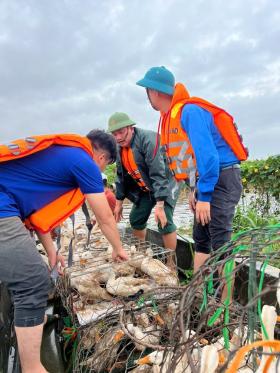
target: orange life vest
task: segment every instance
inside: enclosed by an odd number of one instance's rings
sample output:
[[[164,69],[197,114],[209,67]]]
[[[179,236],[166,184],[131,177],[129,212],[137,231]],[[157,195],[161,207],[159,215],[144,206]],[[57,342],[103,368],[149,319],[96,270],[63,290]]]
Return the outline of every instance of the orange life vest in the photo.
[[[54,135],[48,135],[34,136],[14,141],[7,145],[0,145],[0,162],[12,161],[16,159],[25,157],[45,149],[53,145],[59,145],[83,148],[92,158],[93,154],[92,146],[90,142],[87,138],[72,134],[56,134]],[[84,201],[85,198],[78,187],[67,192],[47,205],[38,210],[28,217],[25,221],[26,226],[31,229],[32,228],[45,234],[60,224],[80,207]]]
[[[195,186],[196,175],[197,173],[195,155],[192,146],[188,137],[181,125],[181,113],[185,104],[195,104],[210,112],[213,116],[214,122],[221,135],[236,156],[238,160],[242,161],[248,159],[248,152],[242,143],[242,139],[238,132],[232,116],[224,110],[205,100],[195,97],[190,97],[188,92],[182,83],[176,83],[175,90],[170,110],[166,114],[162,114],[159,125],[161,128],[161,143],[165,148],[167,154],[169,166],[175,178],[179,181],[189,179],[189,183],[191,187]]]
[[[135,180],[138,185],[143,191],[148,192],[149,190],[144,181],[141,175],[136,163],[134,159],[133,153],[131,148],[126,147],[122,147],[124,148],[121,148],[121,155],[122,163],[125,168],[130,176]]]

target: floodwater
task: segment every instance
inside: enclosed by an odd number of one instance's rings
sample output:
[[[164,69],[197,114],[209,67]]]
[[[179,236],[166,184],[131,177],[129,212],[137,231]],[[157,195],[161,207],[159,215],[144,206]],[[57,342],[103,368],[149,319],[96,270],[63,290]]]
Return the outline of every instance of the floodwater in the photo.
[[[178,228],[182,228],[187,229],[191,227],[193,222],[193,215],[190,210],[188,203],[187,194],[185,190],[183,190],[180,195],[177,202],[175,209],[173,218],[175,224]],[[125,200],[123,207],[123,223],[129,224],[129,214],[133,205],[129,201]],[[154,210],[153,210],[148,221],[148,227],[153,228],[158,228],[154,218]]]
[[[175,209],[173,218],[174,222],[178,229],[183,229],[184,231],[188,230],[192,227],[193,223],[193,215],[189,208],[187,194],[187,190],[183,189],[178,199]],[[129,226],[129,214],[131,210],[132,206],[131,202],[125,199],[123,207],[123,219],[119,225],[119,229],[124,227]],[[252,194],[246,194],[244,199],[240,201],[240,205],[245,207],[246,210],[254,197]],[[148,227],[151,228],[157,229],[157,225],[154,219],[154,210],[153,210],[148,221]],[[77,224],[84,223],[85,219],[84,215],[80,209],[75,215]],[[279,208],[279,205],[276,206]]]
[[[183,190],[180,195],[177,202],[175,209],[173,218],[175,225],[179,228],[187,229],[192,227],[193,219],[193,215],[189,209],[186,191]],[[125,226],[129,226],[129,214],[131,210],[132,206],[131,202],[125,199],[123,207],[123,219],[119,225],[120,229]],[[75,225],[84,224],[85,220],[85,217],[81,209],[75,213],[75,221],[76,221]],[[157,230],[157,225],[154,218],[154,210],[153,210],[148,221],[147,227],[152,228],[156,228]],[[72,224],[68,218],[70,226]]]

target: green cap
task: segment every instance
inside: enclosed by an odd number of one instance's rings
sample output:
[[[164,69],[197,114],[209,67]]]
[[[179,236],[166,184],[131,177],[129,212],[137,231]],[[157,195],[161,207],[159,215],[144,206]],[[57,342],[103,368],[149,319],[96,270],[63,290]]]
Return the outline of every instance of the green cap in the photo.
[[[125,113],[119,112],[115,112],[109,119],[108,124],[108,132],[113,132],[122,128],[124,128],[128,126],[131,126],[137,124]]]

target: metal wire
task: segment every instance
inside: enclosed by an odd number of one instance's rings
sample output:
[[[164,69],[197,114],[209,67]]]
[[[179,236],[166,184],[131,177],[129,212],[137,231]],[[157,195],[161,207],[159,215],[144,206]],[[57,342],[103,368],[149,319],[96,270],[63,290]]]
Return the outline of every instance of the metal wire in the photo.
[[[94,302],[85,300],[81,302],[81,296],[73,287],[70,281],[86,274],[98,274],[101,268],[111,268],[113,262],[104,249],[96,250],[93,241],[90,245],[90,254],[84,262],[76,261],[60,284],[60,292],[65,306],[71,315],[78,332],[78,342],[72,372],[128,372],[138,368],[143,358],[153,352],[157,352],[158,365],[161,372],[201,372],[205,346],[210,345],[216,348],[219,358],[216,372],[224,372],[230,367],[230,363],[240,348],[254,341],[266,340],[267,324],[261,313],[264,304],[276,304],[276,292],[278,288],[278,276],[272,275],[265,278],[267,269],[271,272],[278,272],[273,266],[280,262],[280,224],[275,226],[247,231],[233,237],[232,241],[211,255],[209,259],[198,271],[187,285],[153,287],[148,291],[129,298],[114,296],[112,301],[106,301],[109,306],[104,313],[87,323],[81,324],[81,318],[77,319],[77,312],[89,309],[97,304],[104,305],[104,301]],[[136,259],[151,249],[153,258],[165,262],[170,252],[148,241],[143,242],[130,235],[122,235],[122,242],[129,247],[135,246]],[[239,365],[254,372],[268,355],[273,355],[272,364],[277,365],[280,359],[279,352],[260,347],[250,350]],[[273,337],[278,340],[280,332],[276,324]]]

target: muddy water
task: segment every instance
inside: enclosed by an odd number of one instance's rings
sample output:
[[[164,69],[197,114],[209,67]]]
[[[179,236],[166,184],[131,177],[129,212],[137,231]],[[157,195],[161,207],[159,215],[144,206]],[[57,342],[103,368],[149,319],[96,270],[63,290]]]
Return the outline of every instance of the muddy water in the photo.
[[[183,190],[180,195],[175,208],[174,215],[174,222],[178,229],[180,228],[184,230],[187,230],[192,227],[193,223],[193,215],[190,210],[188,205],[187,192],[186,190]],[[129,226],[129,215],[132,207],[132,203],[125,199],[123,207],[123,219],[119,225],[120,228],[124,227]],[[240,201],[240,206],[242,206],[246,209],[251,204],[252,195],[246,195],[244,199]],[[85,220],[84,215],[80,209],[75,215],[76,217],[76,223],[79,224],[84,223]],[[154,210],[153,210],[148,221],[148,227],[157,229],[157,225],[154,219]]]
[[[186,229],[192,226],[193,216],[189,209],[188,205],[186,192],[183,190],[177,202],[174,213],[174,222],[177,228],[182,228]],[[129,226],[129,214],[133,205],[126,199],[123,206],[124,207],[123,212],[123,219],[120,224],[120,228],[125,226]],[[75,225],[84,224],[85,222],[85,218],[83,213],[81,209],[75,213],[75,221],[76,219]],[[155,223],[153,210],[148,221],[148,227],[153,228],[157,228],[157,224]],[[66,221],[71,225],[70,218]]]
[[[193,215],[189,209],[186,192],[184,191],[183,191],[180,196],[177,202],[174,213],[174,223],[176,224],[177,228],[188,228],[193,225],[192,224],[193,220]],[[123,206],[123,215],[124,218],[122,223],[129,224],[129,214],[133,205],[130,202],[126,200]],[[148,227],[153,228],[157,228],[157,225],[154,219],[154,210],[153,210],[148,221]]]

